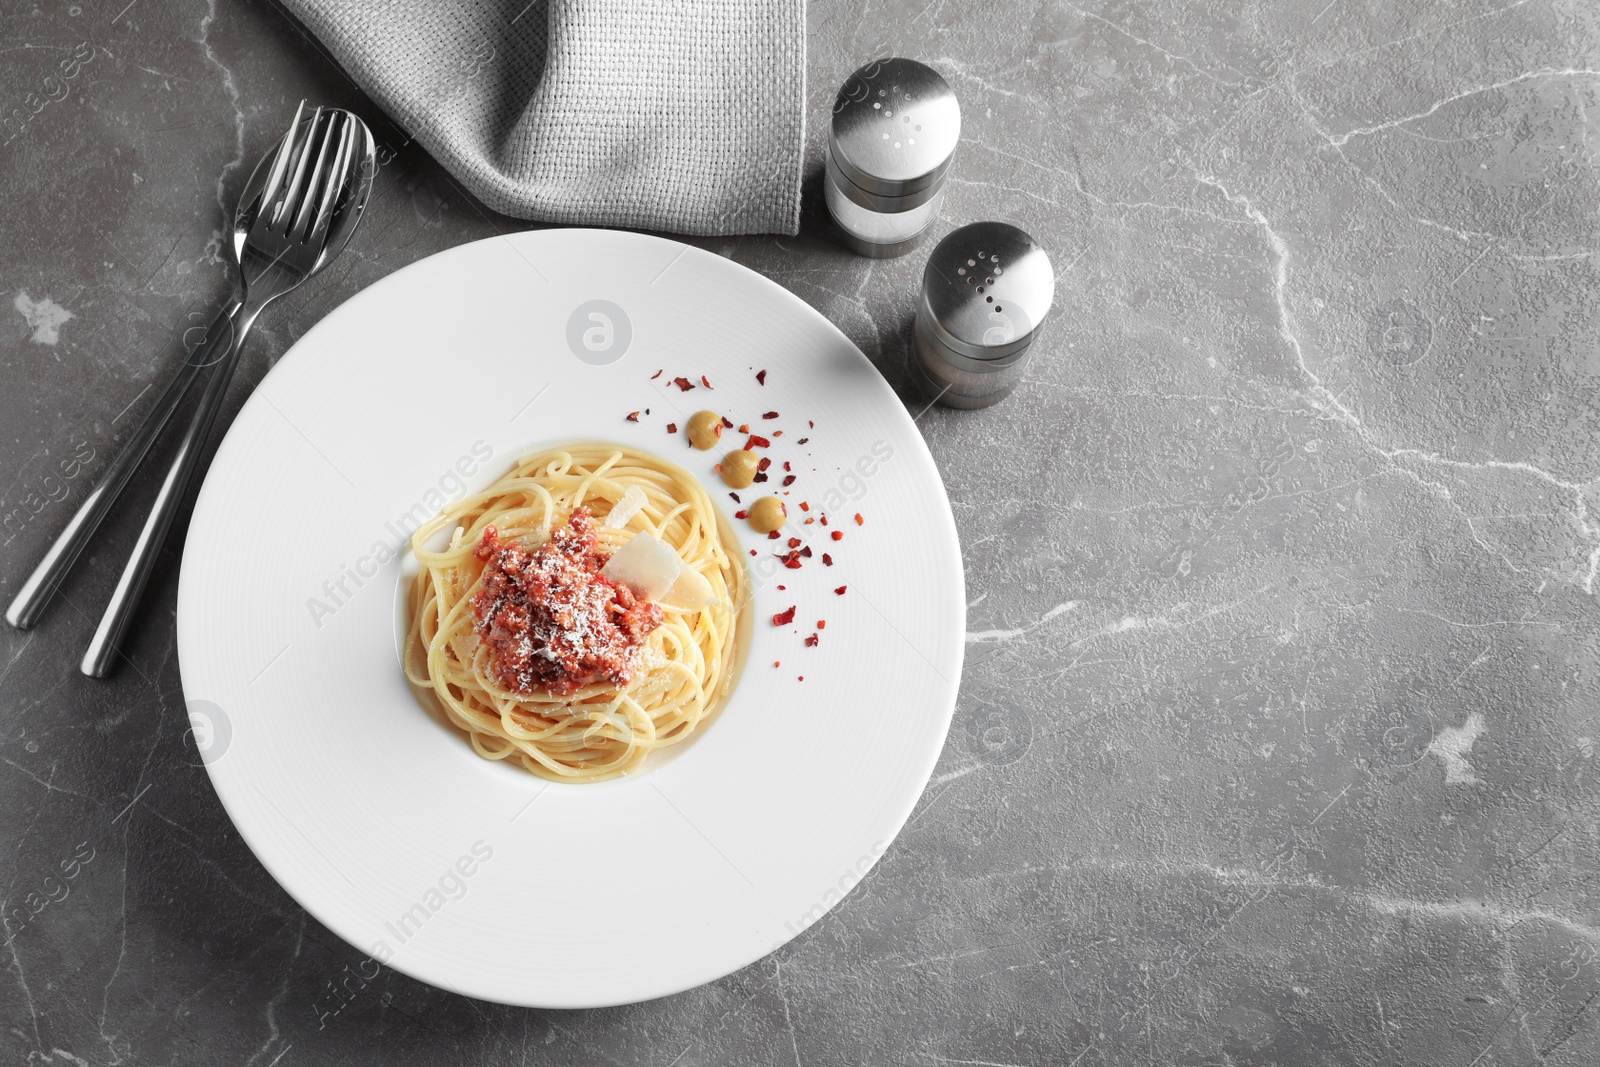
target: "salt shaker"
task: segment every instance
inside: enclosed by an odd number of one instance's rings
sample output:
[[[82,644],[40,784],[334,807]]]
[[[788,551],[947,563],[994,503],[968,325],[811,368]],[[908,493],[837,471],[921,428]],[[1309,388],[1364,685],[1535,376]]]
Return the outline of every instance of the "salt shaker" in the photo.
[[[825,196],[830,212],[841,229],[846,245],[861,255],[877,258],[900,256],[918,246],[939,210],[944,180],[960,134],[960,109],[951,88],[936,70],[910,59],[890,58],[871,62],[848,77],[836,98],[825,153]]]
[[[987,407],[1009,395],[1021,378],[1044,318],[1053,303],[1054,275],[1048,256],[1024,230],[1002,222],[977,222],[954,230],[936,245],[925,268],[913,333],[912,371],[929,396],[948,406],[967,409]]]

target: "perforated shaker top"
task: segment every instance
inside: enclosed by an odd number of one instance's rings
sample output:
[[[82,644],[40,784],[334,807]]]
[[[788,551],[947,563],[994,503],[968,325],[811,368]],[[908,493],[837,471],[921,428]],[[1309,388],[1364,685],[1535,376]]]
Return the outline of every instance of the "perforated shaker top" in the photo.
[[[899,197],[917,193],[941,182],[960,136],[960,109],[952,89],[938,72],[923,64],[906,58],[874,60],[853,73],[843,85],[835,101],[829,136],[829,149],[842,175],[851,183],[877,196]]]
[[[980,360],[1000,359],[1030,345],[1053,302],[1054,274],[1048,256],[1025,231],[1002,222],[978,222],[951,231],[933,250],[924,272],[920,314],[939,341],[961,355]]]

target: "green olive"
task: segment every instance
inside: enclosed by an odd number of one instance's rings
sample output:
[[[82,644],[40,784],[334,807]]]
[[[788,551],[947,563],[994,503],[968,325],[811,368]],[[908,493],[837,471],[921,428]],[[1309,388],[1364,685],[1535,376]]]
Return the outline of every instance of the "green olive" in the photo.
[[[718,413],[703,409],[691,416],[687,425],[687,434],[690,442],[695,448],[703,451],[711,449],[719,440],[723,430],[722,419]]]
[[[759,458],[753,451],[741,449],[731,451],[724,456],[720,464],[720,473],[723,480],[730,488],[741,489],[751,485],[758,470]]]
[[[782,501],[773,495],[757,500],[749,509],[748,520],[753,529],[761,533],[768,533],[780,529],[786,522],[786,508]]]

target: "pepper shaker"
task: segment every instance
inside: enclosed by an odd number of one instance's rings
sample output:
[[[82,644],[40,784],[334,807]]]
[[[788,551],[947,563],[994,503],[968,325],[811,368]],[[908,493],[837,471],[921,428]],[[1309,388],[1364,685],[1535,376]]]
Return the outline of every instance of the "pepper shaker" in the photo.
[[[911,59],[888,58],[867,64],[848,77],[836,98],[825,153],[825,195],[830,213],[842,232],[845,244],[863,257],[886,258],[904,254],[919,245],[939,210],[945,177],[960,134],[960,110],[952,89],[936,70]]]
[[[1053,303],[1054,274],[1047,254],[1022,230],[1002,222],[980,222],[961,227],[943,238],[931,253],[925,269],[913,333],[912,371],[929,396],[948,406],[967,409],[987,407],[1008,396],[1020,380],[1044,318]]]

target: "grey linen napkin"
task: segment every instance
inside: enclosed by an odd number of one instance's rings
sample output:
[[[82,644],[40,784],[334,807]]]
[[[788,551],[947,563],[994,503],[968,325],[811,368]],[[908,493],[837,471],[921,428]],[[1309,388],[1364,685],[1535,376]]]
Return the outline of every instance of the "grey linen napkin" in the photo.
[[[559,223],[606,225],[710,235],[762,232],[797,233],[803,148],[805,0],[359,0],[285,0],[288,6],[380,106],[485,204],[504,214]]]

